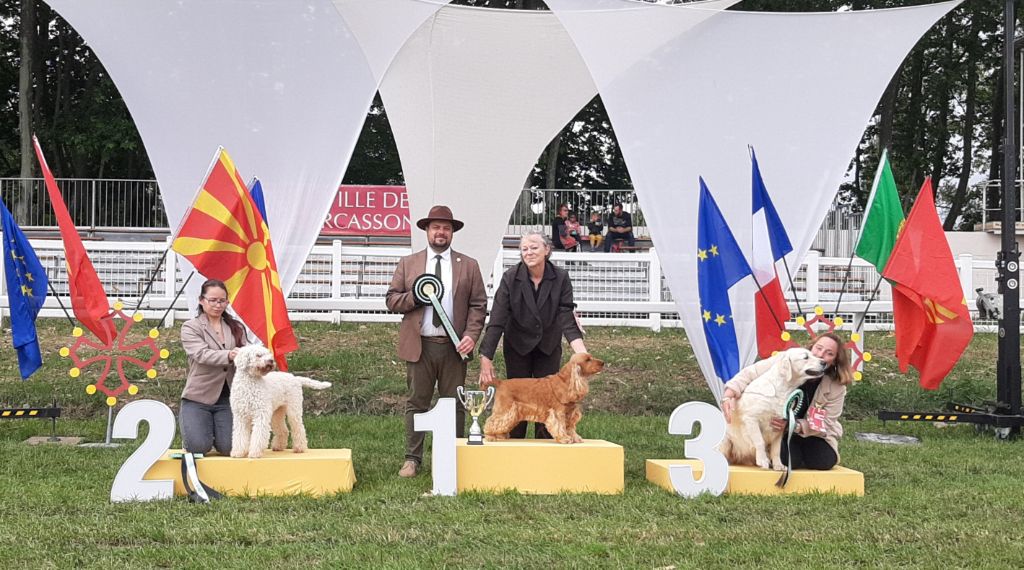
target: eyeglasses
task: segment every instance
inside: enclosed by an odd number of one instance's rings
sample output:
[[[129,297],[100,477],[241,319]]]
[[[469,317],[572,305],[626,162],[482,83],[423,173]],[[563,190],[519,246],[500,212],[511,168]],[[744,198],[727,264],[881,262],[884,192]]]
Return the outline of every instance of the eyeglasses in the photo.
[[[228,299],[224,298],[216,299],[212,299],[204,296],[202,298],[212,305],[225,305],[228,303]]]

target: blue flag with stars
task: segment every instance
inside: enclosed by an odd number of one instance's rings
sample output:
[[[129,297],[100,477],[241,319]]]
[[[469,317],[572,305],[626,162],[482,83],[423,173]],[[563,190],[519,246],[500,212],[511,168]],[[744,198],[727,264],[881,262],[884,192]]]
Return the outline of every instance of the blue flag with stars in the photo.
[[[0,227],[3,233],[3,248],[5,277],[11,316],[13,345],[16,351],[22,380],[26,379],[42,365],[42,358],[36,333],[35,320],[47,296],[48,282],[46,273],[28,240],[17,225],[4,203],[0,199]]]
[[[716,375],[724,382],[732,378],[740,369],[740,356],[729,296],[729,289],[738,282],[752,273],[751,269],[703,179],[701,177],[698,219],[698,234],[697,269],[698,287],[704,332]]]

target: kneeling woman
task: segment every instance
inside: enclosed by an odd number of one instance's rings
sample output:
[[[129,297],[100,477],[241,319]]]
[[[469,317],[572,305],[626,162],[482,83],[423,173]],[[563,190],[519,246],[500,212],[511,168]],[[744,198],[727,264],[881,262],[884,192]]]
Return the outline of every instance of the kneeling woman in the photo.
[[[208,280],[202,285],[197,316],[181,325],[181,342],[188,359],[188,368],[186,382],[182,395],[179,418],[183,446],[186,451],[194,453],[207,453],[214,447],[220,455],[229,456],[231,449],[232,427],[232,414],[229,401],[231,383],[235,370],[233,362],[239,347],[246,344],[244,326],[227,312],[228,296],[225,284],[218,280]]]
[[[834,333],[826,333],[819,336],[809,348],[813,355],[823,360],[827,366],[824,377],[806,382],[800,389],[804,392],[803,402],[795,414],[798,420],[794,436],[789,446],[783,437],[781,458],[785,462],[792,458],[792,468],[797,469],[829,470],[839,462],[838,441],[844,433],[839,420],[843,410],[847,387],[853,380],[853,374],[850,364],[849,351],[842,349],[843,341]],[[726,383],[722,407],[726,422],[731,422],[736,400],[740,397],[750,382],[768,370],[778,357],[773,357],[756,362],[740,371],[735,377]],[[773,420],[773,427],[780,431],[785,429],[786,421],[780,417]]]

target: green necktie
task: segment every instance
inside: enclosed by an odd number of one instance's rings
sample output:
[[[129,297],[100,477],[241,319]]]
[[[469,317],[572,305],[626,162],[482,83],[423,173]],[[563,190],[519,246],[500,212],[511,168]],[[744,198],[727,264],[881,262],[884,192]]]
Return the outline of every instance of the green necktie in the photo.
[[[436,263],[435,262],[434,274],[437,278],[437,279],[443,283],[442,274],[442,269],[441,265],[442,255],[435,255]],[[433,315],[433,327],[442,327],[442,322],[441,318],[437,309],[435,308]]]

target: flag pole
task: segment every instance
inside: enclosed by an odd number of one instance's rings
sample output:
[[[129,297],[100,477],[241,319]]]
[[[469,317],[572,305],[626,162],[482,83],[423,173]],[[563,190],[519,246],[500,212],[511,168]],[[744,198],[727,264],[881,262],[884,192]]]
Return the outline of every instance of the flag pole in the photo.
[[[833,313],[838,313],[843,295],[845,291],[852,268],[852,264],[853,260],[856,255],[856,251],[860,241],[863,237],[863,223],[867,221],[874,201],[875,194],[879,185],[880,174],[888,155],[888,149],[884,148],[882,153],[873,183],[871,192],[868,198],[867,207],[863,214],[862,225],[858,233],[858,237],[852,249],[839,294]]]
[[[864,318],[860,319],[860,321],[854,331],[856,333],[861,331],[864,325],[868,311],[880,288],[881,283],[883,279],[883,275],[879,275],[879,277],[873,290],[869,298],[864,310]]]
[[[751,275],[758,289],[758,291],[765,303],[777,327],[781,330],[785,330],[784,324],[775,313],[767,296],[764,292],[762,287],[753,271],[751,271]],[[752,145],[748,144],[748,153],[752,163],[756,166],[756,158],[754,149]],[[795,291],[791,275],[790,280],[791,290]],[[758,171],[758,178],[760,179],[759,169]],[[798,310],[799,308],[799,301],[797,300]],[[787,264],[787,275],[789,271]],[[785,255],[783,259],[785,264]],[[793,297],[796,297],[795,292]],[[775,262],[773,260],[773,267]]]
[[[47,281],[48,287],[51,293],[57,301],[59,305],[63,311],[69,322],[73,328],[76,326],[74,319],[72,318],[57,292],[54,287],[52,283],[48,278]]]
[[[182,285],[178,290],[169,306],[165,312],[161,317],[158,322],[164,322],[164,321],[171,310],[173,310],[176,302],[180,297],[188,283],[195,274],[195,271],[192,271],[185,280]]]
[[[156,279],[170,249],[171,248],[166,248],[157,263],[152,275],[148,281],[146,286],[140,297],[133,313],[137,313],[141,306],[145,298],[150,291],[152,286]]]
[[[787,261],[784,255],[782,259],[784,264],[784,265],[790,285],[790,289],[793,293],[794,300],[798,311],[801,315],[804,313],[802,309],[800,304],[799,297],[796,292],[794,280]]]
[[[775,313],[768,299],[756,277],[753,271],[751,271],[751,275],[758,289],[758,292],[761,296],[768,308],[769,312],[776,324],[781,330],[785,330],[783,324]]]

